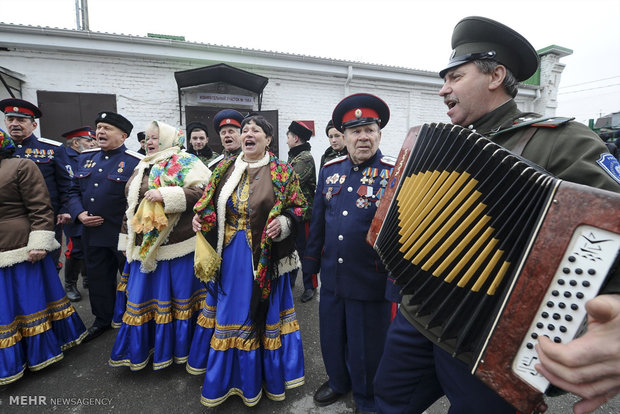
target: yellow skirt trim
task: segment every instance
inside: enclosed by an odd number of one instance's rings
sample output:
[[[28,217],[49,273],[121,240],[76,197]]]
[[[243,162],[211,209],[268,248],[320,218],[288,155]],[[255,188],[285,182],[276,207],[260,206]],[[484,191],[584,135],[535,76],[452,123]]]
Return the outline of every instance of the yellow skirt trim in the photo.
[[[202,309],[206,293],[201,292],[187,301],[181,302],[173,299],[172,303],[169,301],[158,301],[154,299],[148,302],[140,304],[135,304],[128,302],[122,319],[123,323],[134,326],[139,326],[153,320],[158,324],[164,324],[172,322],[172,320],[187,320],[192,318],[196,313]]]
[[[12,376],[4,378],[0,378],[0,386],[9,384],[18,380],[23,377],[23,375],[25,371],[26,366],[25,365],[21,368],[23,369],[18,373]]]
[[[259,348],[259,342],[247,339],[250,334],[250,327],[239,325],[220,325],[215,323],[215,317],[206,317],[203,311],[198,316],[197,324],[209,330],[215,328],[215,332],[210,343],[210,347],[215,350],[224,351],[233,348],[246,351],[254,350]],[[281,340],[281,336],[299,331],[299,324],[296,318],[294,309],[281,312],[281,321],[278,323],[266,325],[266,332],[262,339],[262,345],[264,349],[271,350],[278,350],[282,345]],[[216,312],[209,312],[214,315]]]
[[[285,390],[287,390],[298,387],[304,385],[305,381],[305,377],[303,377],[290,381],[286,381],[285,384]],[[265,394],[270,400],[277,401],[283,401],[285,398],[285,393],[277,394],[272,394],[265,390],[264,389]]]
[[[238,395],[242,400],[245,405],[251,407],[256,405],[260,400],[262,396],[262,389],[256,397],[250,398],[246,398],[243,394],[242,390],[235,388],[231,388],[225,395],[219,398],[215,399],[208,399],[201,395],[201,403],[208,407],[214,407],[222,403],[228,398],[233,395]]]
[[[46,309],[30,315],[17,315],[11,324],[0,326],[0,336],[5,337],[0,340],[0,348],[7,348],[13,346],[24,337],[30,337],[38,335],[52,328],[51,321],[58,321],[69,317],[76,312],[66,297],[57,301],[48,303]],[[67,347],[68,344],[62,347]]]

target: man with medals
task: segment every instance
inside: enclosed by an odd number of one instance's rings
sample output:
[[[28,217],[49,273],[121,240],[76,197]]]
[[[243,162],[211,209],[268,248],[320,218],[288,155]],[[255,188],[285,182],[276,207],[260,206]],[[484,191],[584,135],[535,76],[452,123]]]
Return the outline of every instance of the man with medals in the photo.
[[[5,123],[8,133],[15,143],[16,150],[14,157],[19,158],[28,158],[35,162],[44,177],[50,196],[56,220],[62,206],[66,201],[69,188],[71,184],[71,178],[66,169],[68,162],[65,150],[61,143],[50,139],[35,136],[34,132],[38,125],[36,119],[41,118],[43,114],[37,106],[25,100],[12,98],[0,101],[0,109],[5,115]],[[55,239],[62,244],[62,226],[58,224],[55,228]],[[60,248],[51,252],[55,264],[60,268],[59,260]]]
[[[319,311],[321,351],[329,379],[315,392],[314,399],[318,407],[334,403],[345,393],[352,391],[358,412],[375,412],[373,378],[383,350],[383,345],[390,322],[392,304],[385,299],[385,287],[388,274],[377,254],[366,241],[367,233],[395,161],[384,156],[379,149],[381,130],[389,121],[389,108],[384,101],[373,95],[362,93],[349,96],[337,105],[332,115],[333,125],[343,134],[349,155],[336,158],[326,163],[319,174],[308,241],[303,262],[304,272],[320,273],[321,282]]]

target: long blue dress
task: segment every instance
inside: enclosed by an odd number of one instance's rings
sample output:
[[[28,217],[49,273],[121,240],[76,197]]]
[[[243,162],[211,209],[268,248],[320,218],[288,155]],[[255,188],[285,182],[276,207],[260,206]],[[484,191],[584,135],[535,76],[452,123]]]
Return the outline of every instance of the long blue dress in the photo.
[[[27,261],[0,268],[0,385],[4,385],[15,381],[22,377],[27,366],[32,371],[38,371],[62,359],[63,351],[82,342],[87,333],[84,324],[66,296],[50,254],[43,259],[33,263]]]
[[[239,395],[247,406],[258,404],[264,390],[268,398],[275,400],[284,400],[286,390],[304,384],[304,362],[302,344],[291,291],[289,273],[285,273],[273,280],[266,323],[266,333],[261,343],[246,340],[250,333],[248,320],[254,273],[248,215],[246,215],[248,186],[246,172],[239,189],[227,201],[226,224],[220,283],[211,282],[210,290],[215,293],[207,292],[205,304],[199,316],[191,346],[186,370],[195,375],[205,374],[201,403],[210,407],[218,405],[232,395]]]

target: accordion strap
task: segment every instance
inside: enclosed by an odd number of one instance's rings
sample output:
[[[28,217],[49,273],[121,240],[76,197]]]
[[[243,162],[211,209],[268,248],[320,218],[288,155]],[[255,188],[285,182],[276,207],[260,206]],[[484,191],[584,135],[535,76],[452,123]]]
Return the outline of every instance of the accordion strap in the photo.
[[[524,130],[517,144],[511,151],[512,152],[518,155],[522,155],[524,149],[531,139],[537,130],[537,127],[530,127]]]

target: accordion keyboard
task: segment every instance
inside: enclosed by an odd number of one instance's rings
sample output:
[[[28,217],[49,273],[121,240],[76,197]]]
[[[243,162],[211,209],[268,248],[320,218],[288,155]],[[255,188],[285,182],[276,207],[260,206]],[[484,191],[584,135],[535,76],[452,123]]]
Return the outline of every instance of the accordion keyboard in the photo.
[[[577,227],[551,283],[514,360],[512,368],[516,375],[541,392],[545,392],[549,384],[548,380],[537,372],[534,367],[539,362],[535,347],[539,336],[545,336],[557,343],[566,343],[578,336],[585,324],[586,311],[585,303],[597,295],[620,250],[620,235],[594,227],[585,225]]]

